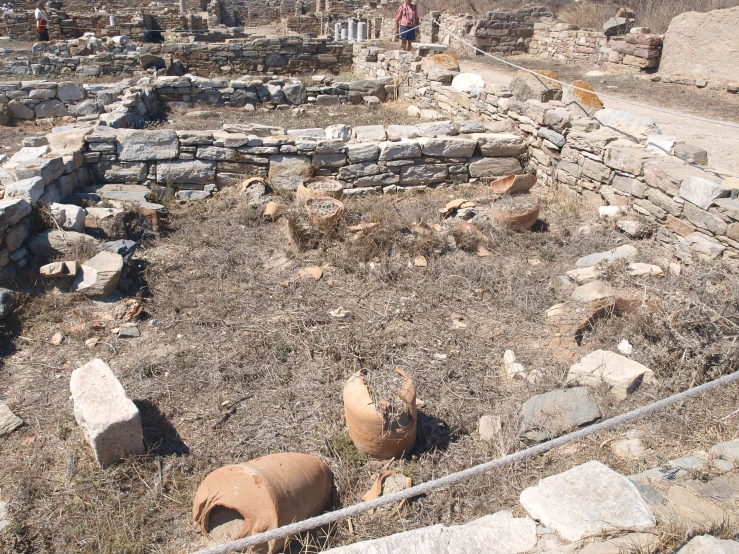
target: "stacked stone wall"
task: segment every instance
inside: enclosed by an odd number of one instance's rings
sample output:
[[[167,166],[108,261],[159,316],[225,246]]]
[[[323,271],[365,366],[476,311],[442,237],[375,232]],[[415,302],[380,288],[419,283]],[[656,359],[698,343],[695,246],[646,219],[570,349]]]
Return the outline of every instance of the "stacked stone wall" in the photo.
[[[595,115],[603,121],[608,115],[627,124],[601,127],[597,120],[587,115],[587,107],[572,101],[567,104],[556,100],[544,102],[535,98],[520,102],[507,87],[490,87],[469,93],[457,90],[450,85],[455,72],[424,71],[423,62],[413,55],[396,51],[386,52],[378,48],[355,45],[355,70],[373,78],[395,77],[402,82],[401,93],[406,100],[421,108],[425,107],[448,117],[512,124],[528,144],[528,171],[536,173],[540,184],[555,188],[578,200],[595,206],[614,205],[640,222],[634,233],[653,232],[658,240],[673,248],[676,255],[685,261],[739,257],[739,201],[734,199],[739,180],[727,179],[703,167],[688,163],[697,149],[688,145],[681,148],[679,138],[648,135],[657,131],[625,112],[613,114],[604,110]]]

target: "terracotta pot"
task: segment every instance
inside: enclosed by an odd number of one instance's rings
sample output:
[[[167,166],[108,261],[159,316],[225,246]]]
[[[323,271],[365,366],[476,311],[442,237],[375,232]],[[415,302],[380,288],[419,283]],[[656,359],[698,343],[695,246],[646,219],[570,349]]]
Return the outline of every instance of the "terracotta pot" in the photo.
[[[263,212],[262,217],[266,220],[274,222],[282,215],[287,211],[288,207],[275,201],[271,201],[266,204]]]
[[[343,200],[343,186],[339,181],[326,177],[314,177],[301,182],[298,187],[295,197],[297,204],[302,205],[310,199],[315,198],[333,198],[339,200]]]
[[[509,194],[515,192],[521,192],[530,190],[537,182],[536,176],[531,174],[524,174],[516,175],[514,174],[494,180],[490,185],[493,192],[499,194]]]
[[[209,474],[200,485],[193,502],[193,516],[196,526],[207,534],[215,533],[216,520],[225,521],[224,514],[241,515],[243,522],[239,530],[240,519],[232,520],[228,527],[233,531],[233,537],[219,533],[218,539],[223,542],[239,539],[317,515],[322,512],[330,499],[333,479],[332,472],[324,462],[314,456],[296,453],[282,453],[265,456],[242,464],[225,466]],[[271,554],[282,550],[287,539],[281,539],[253,547],[253,551],[263,554]]]
[[[408,405],[408,411],[406,417],[387,428],[382,414],[377,408],[361,372],[352,375],[343,389],[343,398],[346,422],[351,440],[359,451],[379,459],[386,459],[404,456],[414,447],[417,431],[417,413],[415,385],[408,375],[400,369],[395,369],[396,373],[405,378],[405,382],[398,392],[398,396]]]
[[[495,220],[505,225],[509,228],[517,231],[529,229],[536,223],[539,212],[539,200],[535,195],[519,195],[507,196],[494,201],[492,205],[492,215]]]
[[[343,215],[345,211],[345,207],[343,203],[336,199],[328,197],[318,197],[309,199],[305,202],[305,207],[309,215],[312,222],[316,225],[323,228],[329,228],[334,226]],[[324,206],[327,204],[334,204],[330,210],[319,211],[318,206]]]

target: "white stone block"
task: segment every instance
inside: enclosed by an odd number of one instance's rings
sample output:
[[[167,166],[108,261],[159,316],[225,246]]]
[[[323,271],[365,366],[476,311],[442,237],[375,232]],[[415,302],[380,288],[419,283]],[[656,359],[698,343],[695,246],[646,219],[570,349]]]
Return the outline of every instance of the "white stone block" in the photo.
[[[103,468],[128,456],[144,454],[143,434],[141,424],[140,413],[108,365],[102,359],[95,359],[72,372],[70,386],[76,419],[93,449],[97,460]]]

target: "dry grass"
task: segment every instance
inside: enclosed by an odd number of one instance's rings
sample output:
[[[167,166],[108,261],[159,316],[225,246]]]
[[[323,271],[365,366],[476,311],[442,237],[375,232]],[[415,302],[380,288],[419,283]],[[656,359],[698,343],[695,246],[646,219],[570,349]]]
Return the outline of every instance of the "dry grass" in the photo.
[[[599,30],[606,21],[615,15],[620,7],[624,6],[634,9],[637,17],[635,25],[649,27],[653,33],[665,33],[672,19],[681,13],[694,11],[699,12],[705,12],[739,6],[739,0],[632,0],[628,2],[583,0],[579,2],[572,2],[560,8],[557,13],[562,20],[582,27]]]
[[[192,496],[203,477],[216,467],[279,451],[307,452],[322,457],[334,471],[336,488],[334,507],[357,503],[385,464],[357,454],[345,430],[340,394],[348,376],[363,368],[402,367],[412,375],[425,406],[419,413],[419,439],[411,456],[388,465],[419,483],[519,449],[519,409],[530,395],[562,387],[567,368],[547,346],[545,309],[570,295],[558,285],[558,276],[573,267],[576,257],[620,245],[624,237],[562,198],[544,197],[541,212],[546,223],[533,232],[511,234],[484,217],[491,198],[488,188],[471,186],[402,197],[348,199],[346,221],[311,250],[298,252],[286,242],[282,224],[267,224],[231,189],[206,202],[173,208],[167,233],[140,248],[135,273],[148,319],[158,321],[157,327],[141,323],[142,338],[118,342],[104,329],[71,329],[107,306],[80,297],[35,290],[21,305],[17,329],[7,337],[0,368],[4,399],[28,424],[4,440],[0,453],[2,497],[9,500],[14,527],[0,538],[0,550],[15,552],[183,553],[205,544],[190,522]],[[518,493],[540,478],[595,458],[628,475],[735,435],[737,386],[673,408],[635,425],[646,432],[649,451],[645,461],[621,461],[600,444],[619,433],[609,433],[415,500],[392,512],[360,517],[300,537],[291,548],[307,552],[435,523],[457,524],[503,508],[517,509]],[[688,268],[682,277],[632,279],[616,267],[608,277],[617,286],[647,292],[658,299],[659,310],[602,322],[583,338],[584,352],[600,347],[612,349],[624,337],[635,346],[634,358],[652,367],[660,380],[618,404],[605,390],[594,391],[606,418],[735,369],[739,300],[736,272],[718,264]],[[71,411],[68,382],[71,371],[94,356],[107,360],[141,411],[149,455],[101,471],[97,466]],[[440,220],[437,209],[459,195],[479,202],[478,225],[493,255],[482,259],[460,247],[452,231],[458,222]],[[501,356],[511,347],[524,367],[541,369],[543,376],[535,385],[505,379]],[[500,415],[504,433],[494,445],[476,439],[477,421],[482,414]],[[655,243],[639,242],[642,261],[659,261],[665,254]],[[324,270],[321,280],[298,278],[298,269],[318,265]],[[363,221],[381,225],[358,236],[345,228]],[[62,346],[52,347],[47,340],[58,329],[68,337]],[[414,268],[410,261],[421,252],[428,259],[428,268]],[[92,335],[101,337],[95,351],[86,350],[83,341]],[[341,305],[348,315],[334,318],[328,313]],[[452,314],[460,314],[464,327],[453,324]]]

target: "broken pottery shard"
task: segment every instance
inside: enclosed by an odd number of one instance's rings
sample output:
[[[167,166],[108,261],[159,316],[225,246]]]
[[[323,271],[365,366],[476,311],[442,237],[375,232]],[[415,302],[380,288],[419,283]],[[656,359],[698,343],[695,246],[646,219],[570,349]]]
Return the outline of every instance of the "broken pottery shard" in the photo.
[[[143,436],[139,411],[133,402],[128,398],[124,389],[109,366],[102,359],[95,359],[73,371],[70,382],[75,417],[92,447],[99,465],[105,467],[127,456],[144,454]]]
[[[541,480],[537,486],[527,488],[520,494],[520,502],[531,517],[556,530],[561,537],[568,541],[574,541],[611,531],[623,530],[634,531],[651,531],[655,526],[654,516],[631,481],[597,461],[592,461],[567,471]]]
[[[624,356],[605,350],[596,350],[583,357],[579,362],[571,366],[567,378],[568,382],[574,382],[584,385],[597,386],[606,382],[612,394],[621,401],[634,392],[644,380],[648,381],[654,378],[653,371],[641,364]]]

